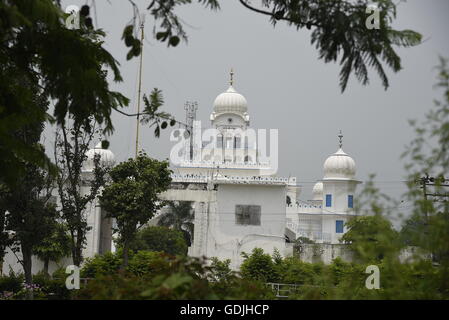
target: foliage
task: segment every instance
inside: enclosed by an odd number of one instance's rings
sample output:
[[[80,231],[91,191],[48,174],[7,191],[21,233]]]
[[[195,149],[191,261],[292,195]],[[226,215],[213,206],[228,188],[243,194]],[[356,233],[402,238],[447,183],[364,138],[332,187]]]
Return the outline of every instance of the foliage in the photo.
[[[152,277],[153,275],[163,271],[169,267],[169,262],[176,257],[160,252],[155,252],[142,250],[136,252],[132,251],[130,252],[129,263],[126,269],[120,271],[140,277]],[[122,265],[122,248],[115,253],[108,252],[102,255],[96,255],[95,257],[86,259],[81,270],[81,276],[85,278],[97,278],[103,276],[109,276],[118,273]]]
[[[117,228],[113,231],[118,232],[123,245],[124,258],[123,263],[125,267],[128,262],[128,257],[129,245],[136,235],[138,227],[147,223],[153,217],[157,210],[162,209],[163,203],[158,198],[158,194],[164,191],[169,187],[171,180],[167,161],[162,162],[148,157],[143,151],[136,159],[131,159],[118,165],[110,171],[111,183],[105,187],[100,198],[101,207],[107,212],[108,217],[115,218]]]
[[[235,276],[235,272],[232,271],[230,267],[231,262],[230,258],[223,261],[220,260],[216,257],[212,257],[214,258],[211,258],[210,272],[208,276],[209,281],[218,283],[222,282],[226,283],[230,281],[233,276]]]
[[[122,259],[120,255],[116,253],[108,252],[102,255],[97,255],[92,258],[87,258],[84,263],[80,273],[81,277],[86,278],[92,278],[104,275],[108,275],[116,273],[119,269],[122,264]]]
[[[30,290],[33,292],[33,299],[56,299],[58,300],[70,298],[70,292],[65,285],[65,278],[55,279],[50,278],[46,273],[39,273],[33,276],[33,284],[25,284],[23,274],[15,274],[12,272],[7,276],[0,277],[0,300],[20,300],[27,299]]]
[[[415,120],[410,122],[415,131],[416,137],[408,146],[402,157],[407,160],[406,168],[409,172],[409,186],[408,198],[413,204],[413,216],[404,224],[404,232],[410,241],[432,255],[432,260],[438,265],[435,276],[438,280],[438,291],[446,295],[449,291],[449,201],[447,201],[447,186],[449,166],[449,157],[447,151],[449,147],[449,73],[448,58],[441,58],[437,68],[438,72],[436,86],[442,93],[442,99],[434,101],[435,106],[426,115],[425,121],[419,124]],[[423,181],[431,184],[425,189],[421,189]]]
[[[0,196],[8,213],[5,218],[5,229],[11,232],[10,242],[10,248],[15,252],[21,251],[21,258],[19,261],[22,265],[24,270],[26,284],[32,284],[32,257],[33,253],[37,248],[51,232],[53,223],[57,216],[55,205],[51,202],[52,178],[49,174],[32,163],[29,163],[25,165],[25,175],[21,181],[20,185],[13,190],[9,189],[3,189]]]
[[[372,216],[356,216],[351,218],[347,223],[348,231],[342,236],[341,241],[349,245],[349,246],[354,252],[357,258],[364,262],[379,262],[386,257],[390,257],[397,256],[399,252],[398,238],[398,234],[393,228],[390,221],[379,215]]]
[[[149,124],[149,127],[155,126],[154,134],[156,138],[160,138],[160,129],[167,129],[168,125],[173,126],[178,122],[167,112],[159,111],[159,109],[164,103],[164,102],[161,90],[154,88],[149,96],[144,95],[143,99],[145,106],[143,113],[142,119],[140,121],[144,124]]]
[[[137,276],[152,277],[162,272],[166,269],[170,267],[170,261],[174,259],[174,257],[170,255],[160,252],[143,251],[139,251],[132,256],[132,257],[126,270]]]
[[[71,298],[71,292],[66,287],[65,281],[67,274],[63,277],[58,278],[50,277],[45,273],[39,273],[33,276],[33,281],[40,289],[41,294],[47,299],[54,300],[66,300]]]
[[[3,293],[3,297],[4,296],[10,295],[5,293],[10,293],[14,294],[19,292],[21,290],[23,281],[23,274],[15,274],[14,272],[10,272],[8,276],[0,276],[0,298]]]
[[[259,248],[254,248],[251,253],[251,255],[243,254],[244,260],[240,268],[242,277],[246,279],[259,281],[266,282],[274,282],[278,281],[278,276],[275,264],[272,258],[269,254],[264,253],[263,249]]]
[[[164,252],[171,255],[187,255],[187,245],[182,233],[177,230],[170,229],[166,227],[156,226],[149,226],[143,228],[138,231],[135,238],[130,245],[130,249],[136,251],[140,250]]]
[[[53,0],[39,0],[31,1],[25,0],[9,1],[1,0],[0,5],[1,24],[0,29],[0,150],[2,156],[0,162],[0,176],[2,181],[10,186],[16,185],[18,176],[24,171],[24,161],[45,169],[52,168],[52,173],[56,172],[43,150],[32,144],[28,144],[15,133],[31,123],[37,122],[54,121],[60,125],[65,124],[68,113],[76,125],[88,125],[88,119],[93,117],[97,123],[104,124],[106,131],[112,132],[111,110],[128,105],[129,100],[117,92],[110,91],[107,76],[107,69],[112,70],[114,81],[122,81],[116,60],[103,47],[102,38],[105,34],[100,30],[94,30],[82,24],[80,29],[70,30],[65,27],[65,15]],[[43,101],[53,100],[55,104],[53,118],[44,110],[37,107],[41,102],[36,97]]]
[[[192,208],[192,201],[169,201],[168,204],[168,211],[163,213],[158,221],[158,225],[163,226],[170,227],[183,233],[184,237],[186,241],[189,246],[193,243],[194,227],[193,221],[194,219],[194,212]]]
[[[343,261],[339,256],[332,261],[332,265],[331,263],[328,268],[331,282],[333,285],[337,286],[342,282],[344,278],[353,273],[353,265],[350,263]]]
[[[311,285],[316,284],[317,280],[317,276],[321,273],[322,265],[320,264],[313,264],[301,261],[297,258],[293,257],[287,257],[278,265],[278,269],[277,273],[281,276],[279,280],[281,283],[300,284],[304,284]]]
[[[345,0],[330,1],[314,0],[287,1],[281,0],[262,0],[259,6],[254,6],[249,0],[239,0],[243,7],[256,13],[268,16],[273,26],[282,21],[297,29],[306,29],[311,30],[311,42],[318,51],[320,59],[327,63],[339,61],[341,66],[340,77],[340,85],[343,92],[345,90],[351,73],[365,86],[369,81],[368,68],[373,68],[378,74],[386,90],[390,85],[384,68],[384,64],[396,72],[402,69],[401,60],[395,51],[394,47],[408,47],[417,45],[421,43],[421,34],[411,30],[396,30],[391,27],[396,17],[397,5],[393,0],[359,0],[355,1]],[[147,9],[155,20],[155,24],[160,23],[159,29],[155,27],[154,37],[161,42],[167,42],[167,46],[177,46],[181,38],[187,42],[187,37],[182,21],[175,12],[178,7],[192,3],[191,0],[176,0],[168,2],[163,0],[152,0]],[[379,11],[379,29],[368,29],[365,24],[369,16],[366,9],[374,3]],[[218,0],[199,0],[201,4],[213,10],[220,9]],[[134,26],[126,26],[124,33],[128,32],[128,44],[132,44],[139,40],[130,38],[136,23],[137,10],[135,11]],[[133,45],[127,58],[132,58]]]
[[[41,244],[35,248],[35,253],[44,263],[44,273],[48,273],[48,265],[50,261],[58,262],[62,258],[67,257],[70,253],[70,239],[67,233],[67,229],[64,225],[60,223],[55,220],[51,228],[52,230],[48,236],[44,238]]]
[[[99,130],[95,128],[95,124],[92,119],[88,119],[86,124],[79,125],[74,122],[72,127],[64,124],[60,127],[56,134],[54,155],[56,164],[59,169],[57,180],[57,188],[60,201],[60,214],[68,230],[70,237],[70,250],[74,264],[79,266],[83,259],[82,253],[86,240],[86,235],[89,230],[85,211],[89,203],[95,200],[101,188],[105,185],[107,172],[111,169],[106,164],[102,163],[99,154],[94,154],[93,159],[93,171],[88,173],[83,173],[83,167],[87,158],[86,154],[89,149],[90,144]],[[84,186],[89,188],[81,188]]]
[[[165,267],[154,270],[150,277],[143,277],[128,273],[118,273],[107,276],[101,276],[89,282],[86,288],[83,288],[75,294],[77,299],[154,299],[158,300],[185,299],[193,299],[197,300],[212,299],[266,299],[273,298],[273,294],[263,284],[240,279],[236,277],[229,278],[229,286],[223,286],[219,287],[207,281],[207,275],[211,274],[211,268],[206,266],[204,261],[200,259],[187,257],[175,257],[171,256],[166,262],[168,263]]]

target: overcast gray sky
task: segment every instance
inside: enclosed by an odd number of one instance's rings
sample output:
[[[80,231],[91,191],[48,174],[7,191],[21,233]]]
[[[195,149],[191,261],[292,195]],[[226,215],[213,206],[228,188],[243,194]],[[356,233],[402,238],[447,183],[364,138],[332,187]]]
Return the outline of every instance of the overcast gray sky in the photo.
[[[343,130],[343,149],[355,159],[357,167],[357,177],[363,181],[373,172],[383,191],[399,197],[406,188],[398,182],[405,179],[404,165],[399,159],[404,147],[414,136],[407,119],[422,119],[426,111],[431,108],[433,99],[441,96],[433,88],[436,73],[433,68],[438,62],[438,55],[449,57],[449,21],[449,0],[410,0],[398,6],[398,16],[394,26],[398,29],[412,29],[422,33],[426,41],[418,47],[398,50],[402,60],[403,70],[396,74],[389,73],[390,87],[386,92],[372,69],[369,86],[362,86],[352,77],[345,93],[341,94],[338,82],[339,64],[324,64],[310,43],[310,31],[298,30],[280,22],[274,29],[266,17],[247,10],[236,0],[221,0],[221,11],[212,12],[196,4],[184,6],[178,13],[187,24],[189,42],[172,49],[152,37],[153,19],[147,15],[144,57],[143,92],[148,94],[154,86],[163,90],[165,101],[164,110],[181,120],[185,118],[184,101],[198,101],[199,107],[196,117],[209,127],[209,117],[215,97],[227,89],[230,67],[235,68],[235,89],[246,97],[251,118],[251,126],[257,128],[279,128],[279,176],[296,176],[304,187],[303,198],[309,198],[314,181],[322,177],[322,165],[326,158],[338,149],[338,130]],[[107,33],[105,46],[120,63],[124,82],[119,84],[111,84],[112,89],[119,91],[131,99],[129,112],[136,111],[138,60],[125,61],[127,49],[121,39],[122,30],[132,17],[133,12],[128,0],[97,0],[97,25]],[[111,139],[111,148],[120,162],[134,155],[135,120],[113,113],[115,132]],[[161,159],[168,158],[171,145],[167,131],[158,139],[154,138],[152,129],[144,128],[141,132],[141,146],[153,157]],[[49,147],[54,139],[53,128],[46,128],[46,140]],[[87,0],[62,0],[64,9],[68,4],[83,5]],[[143,13],[150,0],[135,0]]]

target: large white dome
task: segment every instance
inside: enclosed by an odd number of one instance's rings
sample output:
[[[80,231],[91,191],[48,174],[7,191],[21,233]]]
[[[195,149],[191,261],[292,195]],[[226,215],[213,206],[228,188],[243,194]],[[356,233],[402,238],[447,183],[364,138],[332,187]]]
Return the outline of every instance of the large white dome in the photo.
[[[319,180],[314,186],[312,190],[313,200],[323,200],[323,183],[320,181]]]
[[[214,111],[216,114],[229,113],[235,113],[243,115],[248,111],[247,105],[247,101],[244,96],[236,92],[232,85],[231,85],[226,92],[220,94],[216,98],[213,105]]]
[[[326,159],[323,166],[324,172],[324,179],[354,179],[356,171],[355,161],[340,148],[339,147],[338,151]]]
[[[94,156],[97,154],[101,155],[100,156],[100,163],[104,166],[112,167],[115,163],[115,157],[112,151],[108,149],[103,149],[102,146],[102,142],[99,142],[94,148],[87,151],[86,154],[87,157],[84,163],[83,170],[86,171],[93,171],[95,167],[94,160]]]

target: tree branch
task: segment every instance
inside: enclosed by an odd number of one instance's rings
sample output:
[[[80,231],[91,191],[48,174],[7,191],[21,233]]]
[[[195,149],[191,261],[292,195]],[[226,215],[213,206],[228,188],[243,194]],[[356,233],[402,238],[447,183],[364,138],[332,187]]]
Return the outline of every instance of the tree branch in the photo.
[[[125,112],[115,108],[112,108],[116,111],[122,114],[123,115],[130,117],[135,117],[139,116],[139,117],[143,115],[148,115],[148,113],[141,113],[129,114]],[[173,120],[177,123],[184,126],[189,127],[189,125],[187,124],[177,120],[173,118],[171,118],[167,116],[158,116],[156,117],[161,118],[167,120]]]
[[[276,20],[283,20],[297,25],[301,25],[302,27],[307,26],[308,29],[311,25],[312,26],[320,27],[320,25],[315,22],[310,21],[304,22],[303,22],[296,20],[291,19],[283,16],[281,17],[276,17],[272,12],[266,11],[252,7],[246,1],[248,0],[239,0],[240,3],[245,7],[250,10],[261,14],[270,16],[271,17]]]

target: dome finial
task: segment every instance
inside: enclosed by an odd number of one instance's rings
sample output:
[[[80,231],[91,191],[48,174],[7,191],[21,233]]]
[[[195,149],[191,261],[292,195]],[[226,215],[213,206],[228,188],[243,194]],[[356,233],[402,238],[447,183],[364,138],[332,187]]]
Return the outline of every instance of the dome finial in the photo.
[[[234,74],[233,68],[231,68],[230,75],[230,86],[233,86],[234,80],[233,78]]]
[[[342,143],[343,145],[342,141],[343,137],[341,129],[338,136],[339,140],[339,146],[340,150],[342,147]]]

